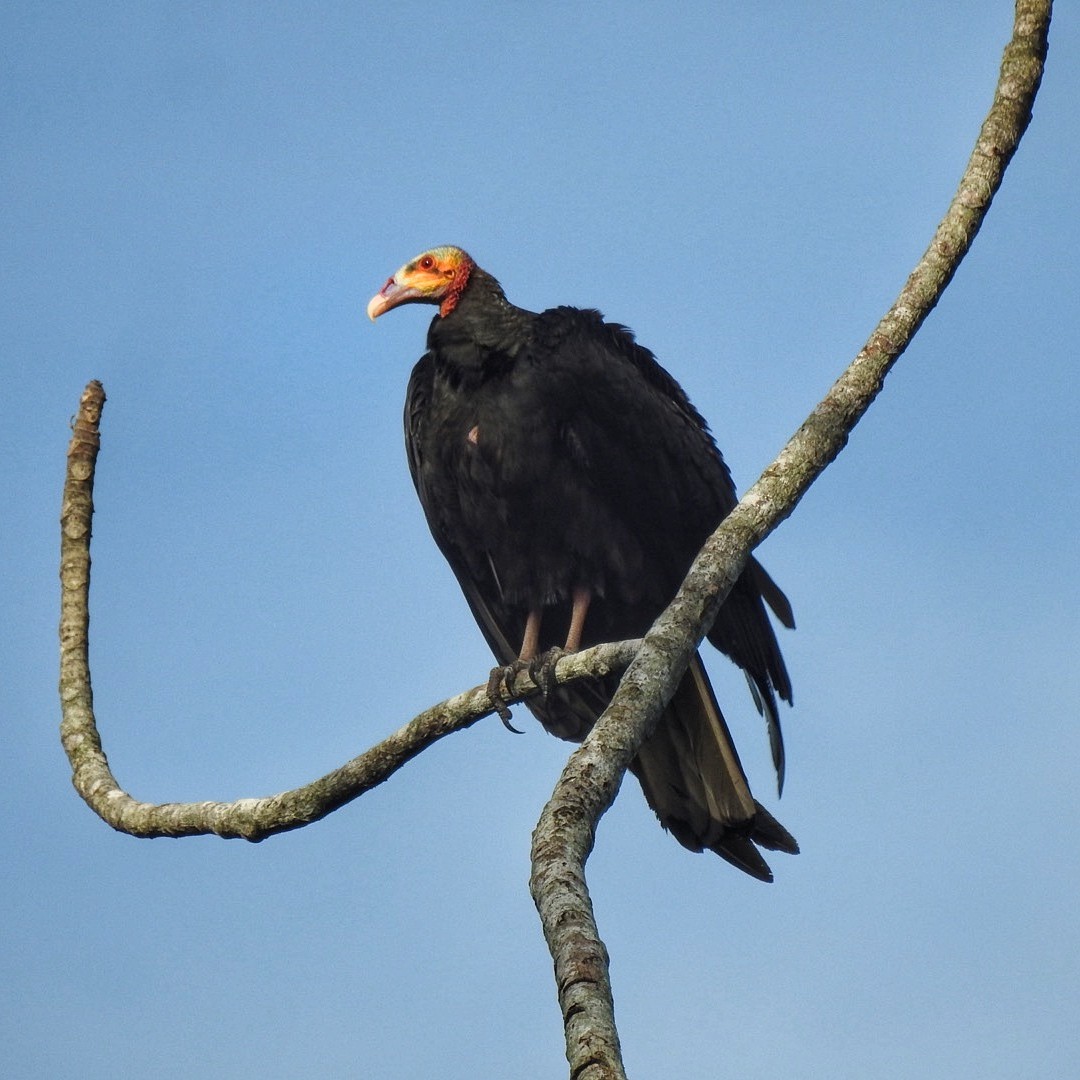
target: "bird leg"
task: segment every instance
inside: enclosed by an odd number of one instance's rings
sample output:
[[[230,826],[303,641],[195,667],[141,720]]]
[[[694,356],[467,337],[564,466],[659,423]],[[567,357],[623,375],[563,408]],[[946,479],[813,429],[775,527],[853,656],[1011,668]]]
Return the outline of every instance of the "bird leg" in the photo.
[[[536,657],[539,647],[539,640],[542,615],[541,609],[533,609],[528,615],[522,644],[518,659],[525,662],[531,661]]]
[[[541,654],[539,650],[542,609],[533,609],[528,614],[521,648],[517,659],[506,665],[493,668],[488,679],[487,691],[504,725],[511,731],[519,733],[509,722],[512,716],[506,700],[512,693],[512,685],[518,674],[526,669],[546,700],[556,687],[555,668],[558,661],[564,655],[578,651],[581,645],[585,622],[591,601],[591,590],[579,585],[573,589],[570,623],[564,647],[554,646]]]
[[[494,667],[490,674],[487,686],[487,691],[505,727],[515,733],[522,734],[509,723],[512,715],[506,700],[512,693],[512,685],[517,675],[526,669],[532,674],[532,666],[538,653],[542,613],[542,609],[532,609],[528,615],[521,649],[517,659],[506,665]]]
[[[573,589],[570,623],[564,647],[554,646],[532,660],[529,666],[529,674],[547,699],[556,687],[555,668],[558,661],[562,656],[578,651],[581,645],[585,621],[591,600],[591,591],[584,587],[578,586]]]
[[[568,654],[579,650],[583,633],[585,620],[591,601],[591,591],[587,588],[579,586],[574,588],[572,596],[572,608],[570,625],[564,649]]]

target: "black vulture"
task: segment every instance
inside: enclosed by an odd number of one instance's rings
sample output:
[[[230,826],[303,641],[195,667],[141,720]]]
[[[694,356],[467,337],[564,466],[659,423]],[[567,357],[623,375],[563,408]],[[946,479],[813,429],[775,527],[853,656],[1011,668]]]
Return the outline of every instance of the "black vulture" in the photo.
[[[643,635],[673,596],[705,540],[737,502],[732,477],[704,421],[679,385],[625,326],[606,322],[598,311],[561,306],[537,314],[510,304],[498,282],[460,248],[445,246],[429,250],[399,269],[367,306],[371,319],[398,305],[415,302],[439,306],[427,334],[427,350],[411,372],[405,410],[406,443],[412,477],[434,539],[451,566],[480,628],[501,665],[537,661],[550,654]],[[657,728],[630,766],[664,827],[690,850],[710,849],[758,879],[773,878],[756,846],[797,853],[797,842],[754,797],[700,658],[696,655]],[[791,685],[765,605],[787,627],[794,626],[789,602],[756,560],[751,559],[723,606],[707,638],[745,672],[757,707],[765,715],[779,785],[783,788],[784,756],[776,698],[791,702]],[[584,680],[527,701],[546,729],[565,739],[582,740],[610,699],[617,679]]]

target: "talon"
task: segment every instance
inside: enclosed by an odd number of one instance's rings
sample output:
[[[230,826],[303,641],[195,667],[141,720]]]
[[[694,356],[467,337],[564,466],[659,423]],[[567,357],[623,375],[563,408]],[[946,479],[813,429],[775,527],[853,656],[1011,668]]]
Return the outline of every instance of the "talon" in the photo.
[[[487,687],[487,693],[493,704],[501,721],[506,729],[516,734],[524,734],[520,730],[515,728],[510,722],[512,715],[506,699],[516,675],[527,666],[521,661],[515,661],[511,664],[493,668],[489,676]]]
[[[558,685],[555,670],[558,660],[567,654],[567,650],[557,646],[553,646],[542,654],[532,659],[527,666],[530,676],[541,692],[546,701]]]

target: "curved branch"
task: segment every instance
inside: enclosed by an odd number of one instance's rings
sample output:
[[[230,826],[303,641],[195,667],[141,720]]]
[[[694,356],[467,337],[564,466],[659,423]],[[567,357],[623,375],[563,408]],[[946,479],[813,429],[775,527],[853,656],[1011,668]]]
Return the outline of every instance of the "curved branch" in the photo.
[[[752,550],[791,513],[814,480],[842,450],[852,430],[876,397],[887,374],[941,296],[974,239],[1028,123],[1045,62],[1052,0],[1017,0],[1012,38],[1005,50],[994,99],[956,193],[929,246],[893,304],[842,376],[706,544],[675,599],[647,634],[610,705],[580,748],[572,755],[538,823],[533,839],[531,889],[554,962],[572,1080],[618,1080],[625,1077],[615,1023],[606,952],[596,926],[584,872],[599,818],[613,802],[626,767],[651,731]]]
[[[121,788],[110,769],[96,725],[88,653],[90,546],[93,509],[92,496],[105,394],[100,382],[90,382],[83,393],[70,444],[61,518],[61,739],[73,770],[73,785],[91,808],[115,829],[140,837],[211,835],[255,841],[314,822],[378,785],[431,744],[452,732],[462,730],[495,711],[485,687],[475,687],[424,711],[392,735],[340,767],[302,787],[266,797],[213,802],[151,804],[138,801]],[[624,670],[639,643],[633,641],[600,646],[566,658],[559,665],[560,680]],[[517,678],[511,700],[519,700],[537,690],[526,674]]]
[[[678,595],[644,640],[597,647],[558,661],[557,681],[629,668],[615,698],[584,744],[570,759],[534,834],[531,887],[555,964],[572,1077],[581,1080],[624,1077],[613,1013],[606,952],[596,929],[583,870],[601,814],[612,804],[626,766],[651,730],[752,549],[786,518],[816,477],[840,452],[853,428],[879,392],[885,376],[940,297],[975,236],[1026,126],[1045,60],[1051,0],[1018,0],[1013,38],[1006,50],[994,102],[949,211],[897,300],[855,360],[703,549]],[[77,790],[96,813],[115,828],[140,836],[211,834],[256,840],[315,821],[380,783],[428,745],[494,711],[484,688],[476,687],[426,711],[372,749],[309,785],[270,797],[221,802],[155,805],[138,802],[120,788],[108,765],[96,727],[88,662],[88,603],[93,483],[104,394],[100,383],[91,382],[83,394],[70,448],[62,517],[61,730]],[[515,683],[513,701],[536,690],[524,675]]]

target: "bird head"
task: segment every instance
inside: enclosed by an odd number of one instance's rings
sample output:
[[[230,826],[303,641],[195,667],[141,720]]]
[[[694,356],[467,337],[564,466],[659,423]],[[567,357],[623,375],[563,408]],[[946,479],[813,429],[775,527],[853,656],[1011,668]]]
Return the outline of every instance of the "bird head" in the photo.
[[[370,301],[367,307],[367,315],[373,320],[386,311],[404,303],[426,303],[439,305],[440,315],[445,316],[454,308],[475,266],[471,257],[462,249],[451,246],[442,246],[428,250],[402,266]]]

